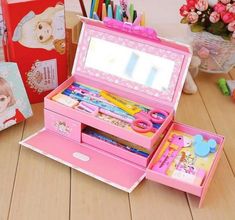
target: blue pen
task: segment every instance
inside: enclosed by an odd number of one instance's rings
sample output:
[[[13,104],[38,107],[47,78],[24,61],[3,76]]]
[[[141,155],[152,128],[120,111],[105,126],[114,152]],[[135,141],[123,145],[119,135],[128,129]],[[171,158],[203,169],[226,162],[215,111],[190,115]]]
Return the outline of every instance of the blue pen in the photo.
[[[113,12],[112,7],[109,3],[108,8],[108,16],[109,18],[113,18]]]
[[[93,18],[93,14],[95,6],[96,0],[92,0],[91,4],[90,13],[90,18]]]
[[[97,20],[101,20],[100,19],[96,12],[93,12],[93,19]]]
[[[120,5],[117,5],[116,12],[116,14],[115,19],[119,21],[122,21],[121,10],[121,9]]]
[[[133,153],[135,153],[144,157],[148,157],[149,155],[149,154],[134,148],[130,147],[126,145],[124,145],[113,140],[112,139],[105,136],[94,131],[88,130],[86,130],[85,133],[92,136],[96,138],[104,141],[113,145],[120,147]]]

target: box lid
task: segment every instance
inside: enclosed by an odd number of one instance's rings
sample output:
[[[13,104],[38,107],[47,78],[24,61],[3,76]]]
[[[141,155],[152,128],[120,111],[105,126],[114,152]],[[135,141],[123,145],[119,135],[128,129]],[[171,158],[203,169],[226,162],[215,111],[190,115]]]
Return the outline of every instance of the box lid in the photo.
[[[191,58],[191,54],[189,46],[158,38],[154,29],[132,25],[107,18],[103,22],[82,18],[83,25],[74,64],[72,73],[92,81],[95,81],[103,85],[112,86],[125,92],[138,94],[143,99],[152,100],[170,107],[176,110],[179,100]]]
[[[145,169],[132,163],[113,155],[92,147],[88,145],[76,142],[66,138],[61,135],[47,129],[43,129],[24,140],[19,143],[24,146],[55,160],[75,169],[83,173],[93,177],[101,181],[120,189],[130,193],[145,177]]]

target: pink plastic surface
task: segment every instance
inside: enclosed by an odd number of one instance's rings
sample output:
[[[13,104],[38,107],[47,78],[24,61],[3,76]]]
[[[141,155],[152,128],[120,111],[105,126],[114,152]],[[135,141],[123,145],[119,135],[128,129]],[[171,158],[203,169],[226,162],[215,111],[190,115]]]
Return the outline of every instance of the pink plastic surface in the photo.
[[[188,67],[191,59],[191,55],[187,46],[183,46],[175,43],[168,44],[158,40],[152,40],[141,38],[126,34],[121,31],[106,28],[102,23],[84,19],[84,23],[79,43],[74,65],[73,72],[74,75],[78,75],[100,84],[111,87],[117,89],[117,95],[120,89],[124,94],[124,98],[128,94],[136,93],[138,96],[144,100],[151,100],[154,102],[159,102],[172,108],[177,106],[183,85],[184,80],[186,76]],[[94,68],[85,67],[86,57],[91,37],[94,37],[130,48],[149,53],[153,55],[163,57],[175,62],[174,68],[168,89],[165,91],[159,91],[159,90],[144,86],[140,84],[129,81],[116,76],[99,71]],[[131,100],[138,101],[133,99]]]
[[[46,129],[48,129],[66,137],[79,142],[81,141],[81,123],[74,120],[68,118],[64,116],[45,109],[44,112],[44,121]]]
[[[145,176],[145,169],[114,156],[101,151],[84,144],[78,144],[77,142],[71,141],[56,133],[48,130],[42,130],[30,138],[29,138],[21,142],[22,145],[53,159],[64,164],[102,181],[125,191],[131,192]],[[76,155],[82,155],[81,159],[76,158]]]
[[[96,147],[110,153],[118,156],[136,164],[145,167],[147,167],[147,165],[151,157],[151,153],[147,158],[134,153],[130,152],[126,150],[103,141],[88,135],[89,134],[82,133],[82,142]]]
[[[142,146],[147,149],[151,149],[154,144],[173,119],[173,111],[169,112],[169,115],[165,121],[160,128],[156,131],[152,137],[147,137],[140,133],[136,132],[132,130],[128,130],[114,125],[110,123],[98,118],[91,114],[82,112],[66,106],[51,100],[51,98],[59,92],[61,92],[69,86],[72,82],[76,81],[84,84],[83,77],[76,76],[72,76],[72,77],[62,84],[55,90],[47,96],[45,98],[45,107],[46,109],[57,113],[65,116],[71,119],[75,120],[84,124],[111,134],[131,142]],[[155,104],[154,107],[164,109],[162,110],[168,111],[158,104],[159,105]],[[89,85],[95,86],[90,80]],[[141,99],[139,103],[144,104],[142,101],[145,100]],[[139,96],[134,94],[133,94],[133,98]]]
[[[224,137],[216,134],[212,133],[199,129],[194,128],[187,125],[182,124],[174,122],[171,126],[164,138],[161,144],[155,153],[149,164],[147,168],[146,174],[146,178],[160,183],[189,193],[197,196],[200,197],[199,207],[201,207],[203,202],[210,183],[211,181],[217,166],[222,153],[224,141]],[[152,170],[153,165],[155,164],[157,155],[159,154],[165,142],[169,137],[170,134],[172,130],[176,130],[184,132],[190,135],[202,134],[205,139],[209,139],[211,138],[215,139],[219,147],[218,147],[214,161],[210,170],[207,174],[201,186],[198,186],[174,179],[169,176],[165,174],[159,173]]]

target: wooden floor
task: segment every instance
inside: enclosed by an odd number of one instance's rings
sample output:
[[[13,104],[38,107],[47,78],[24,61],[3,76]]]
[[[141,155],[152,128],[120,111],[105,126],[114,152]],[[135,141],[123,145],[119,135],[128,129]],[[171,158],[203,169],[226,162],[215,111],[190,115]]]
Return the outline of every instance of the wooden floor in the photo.
[[[219,133],[226,137],[225,149],[215,175],[209,189],[203,208],[198,209],[198,198],[176,190],[145,180],[130,194],[121,191],[76,171],[23,147],[19,146],[18,142],[43,127],[43,104],[33,105],[34,116],[25,122],[0,132],[0,220],[78,220],[134,220],[177,219],[182,220],[186,219],[227,220],[235,220],[235,179],[234,175],[235,169],[235,103],[229,98],[222,95],[216,85],[218,77],[235,78],[235,71],[227,75],[216,75],[202,74],[196,79],[200,90],[197,94],[192,96],[182,95],[177,113],[176,120],[196,127]]]

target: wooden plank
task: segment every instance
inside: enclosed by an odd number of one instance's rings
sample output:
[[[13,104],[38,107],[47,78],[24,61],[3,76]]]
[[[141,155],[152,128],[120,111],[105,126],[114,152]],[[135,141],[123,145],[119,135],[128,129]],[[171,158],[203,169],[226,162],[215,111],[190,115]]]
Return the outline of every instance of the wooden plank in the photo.
[[[2,220],[6,220],[8,215],[11,199],[12,191],[14,183],[16,172],[19,155],[20,149],[20,145],[17,143],[21,140],[23,129],[24,123],[19,123],[21,124],[16,125],[5,130],[0,132],[0,196],[0,219]]]
[[[193,219],[235,219],[235,213],[233,210],[233,204],[235,204],[235,184],[232,171],[226,158],[224,154],[223,154],[220,162],[218,168],[209,188],[206,198],[204,202],[204,206],[200,209],[198,207],[198,198],[192,195],[188,195],[190,205],[193,217]],[[210,109],[209,103],[204,100],[206,108],[200,99],[201,99],[199,92],[198,94],[191,96],[183,95],[180,102],[179,109],[177,113],[177,121],[178,121],[206,130],[210,131],[214,131],[214,126],[216,118],[211,117],[211,112],[209,111],[210,117],[208,114],[207,109]],[[205,82],[208,84],[212,83],[213,79],[206,79],[204,75],[200,75],[197,81],[201,90],[201,84]],[[217,99],[217,97],[221,94],[214,91],[213,99]],[[225,148],[229,147],[227,142]],[[199,79],[203,77],[203,80]],[[209,119],[212,118],[212,121]]]
[[[69,209],[70,187],[70,169],[63,165],[34,152],[26,148],[22,147],[20,155],[15,184],[9,218],[11,220],[21,220],[32,219],[36,220],[49,219],[64,220],[69,219]],[[24,132],[24,137],[26,137],[38,130],[43,126],[43,104],[38,104],[33,106],[34,115],[31,119],[27,120]]]
[[[72,169],[71,188],[71,196],[72,194],[71,203],[71,220],[75,220],[79,219],[86,220],[118,220],[123,219],[127,220],[132,218],[131,217],[128,194],[124,192],[95,179]]]
[[[235,143],[234,139],[235,129],[235,117],[234,113],[235,105],[230,96],[224,96],[220,91],[216,83],[218,79],[222,77],[229,79],[229,74],[207,74],[205,73],[200,75],[197,79],[197,81],[201,95],[205,103],[211,119],[213,123],[214,127],[218,133],[224,135],[226,138],[225,152],[234,173],[235,171],[235,159],[234,161],[235,153]]]
[[[132,214],[132,220],[138,220],[149,219],[147,220],[164,219],[185,220],[192,219],[186,197],[186,194],[182,192],[168,187],[148,180],[144,180],[133,193],[130,194],[130,199]]]

